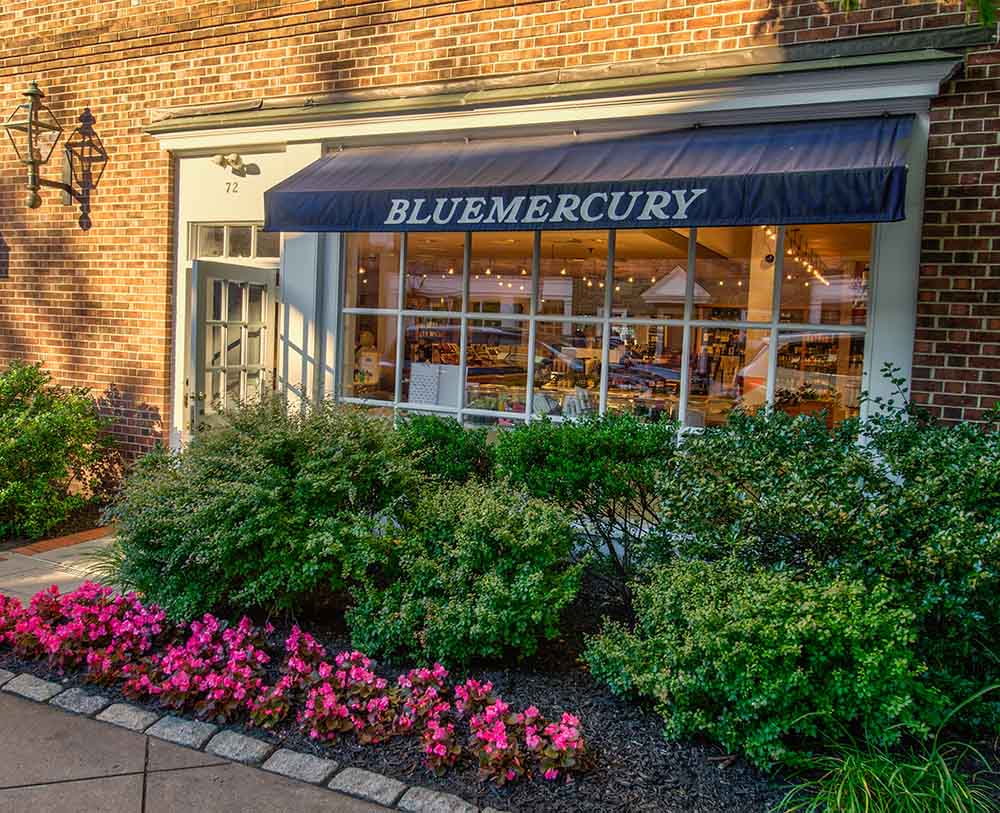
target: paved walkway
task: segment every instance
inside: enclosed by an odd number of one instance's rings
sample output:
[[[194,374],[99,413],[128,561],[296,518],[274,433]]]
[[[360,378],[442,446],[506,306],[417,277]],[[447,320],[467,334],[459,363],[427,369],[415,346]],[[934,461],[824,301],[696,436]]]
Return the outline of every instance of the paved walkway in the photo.
[[[0,694],[0,810],[6,813],[176,813],[191,811],[244,813],[286,811],[341,813],[378,813],[387,809],[327,790],[226,761],[127,730],[5,694]]]
[[[35,543],[11,550],[0,551],[0,592],[20,599],[26,605],[36,593],[55,584],[65,593],[75,589],[87,579],[91,566],[90,558],[110,543],[113,537],[105,533],[94,539],[92,532]]]

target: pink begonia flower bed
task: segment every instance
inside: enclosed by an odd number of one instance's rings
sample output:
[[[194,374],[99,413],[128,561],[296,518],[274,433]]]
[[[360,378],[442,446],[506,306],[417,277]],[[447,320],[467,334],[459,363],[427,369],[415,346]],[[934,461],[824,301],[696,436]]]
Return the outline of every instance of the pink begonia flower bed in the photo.
[[[565,712],[555,721],[545,720],[534,705],[517,712],[493,693],[492,683],[471,680],[451,685],[448,672],[441,664],[410,670],[393,684],[376,674],[374,663],[361,652],[341,652],[331,659],[314,637],[294,626],[284,645],[277,679],[269,678],[272,655],[265,640],[274,628],[257,628],[245,617],[233,626],[208,614],[199,620],[175,626],[156,605],[146,605],[133,593],[122,595],[100,585],[89,583],[63,596],[55,586],[37,594],[26,608],[16,599],[0,595],[0,649],[8,647],[20,658],[46,661],[54,670],[81,669],[87,680],[104,685],[119,684],[127,696],[219,722],[248,721],[267,730],[293,718],[309,738],[324,744],[350,735],[362,744],[376,744],[398,736],[419,736],[427,767],[440,776],[463,758],[477,761],[482,776],[500,784],[536,775],[550,781],[569,777],[580,765],[585,748],[578,718]],[[460,740],[455,724],[467,724],[468,736]]]

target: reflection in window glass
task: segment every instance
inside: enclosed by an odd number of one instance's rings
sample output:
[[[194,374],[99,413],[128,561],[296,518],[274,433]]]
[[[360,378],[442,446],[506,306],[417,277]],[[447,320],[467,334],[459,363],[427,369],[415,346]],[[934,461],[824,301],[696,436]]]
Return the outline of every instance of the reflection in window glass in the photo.
[[[405,308],[410,310],[457,311],[462,310],[462,287],[465,233],[410,233],[407,239],[406,264],[406,292]]]
[[[404,367],[402,385],[402,400],[406,402],[457,407],[460,389],[459,365],[460,357],[461,323],[458,319],[434,319],[422,317],[405,317],[403,321],[404,329]]]
[[[345,277],[345,306],[365,308],[398,308],[400,246],[400,235],[387,233],[352,233],[347,236]]]
[[[689,238],[689,231],[681,229],[643,229],[639,230],[621,230],[616,233],[614,272],[614,288],[612,294],[612,316],[619,318],[648,318],[683,319],[686,291]]]
[[[771,322],[777,230],[770,227],[724,227],[697,229],[696,265],[693,303],[695,319]]]
[[[470,311],[480,313],[527,314],[530,308],[533,243],[532,232],[496,232],[492,233],[473,233],[472,238],[470,268]]]
[[[766,404],[768,330],[693,327],[692,332],[687,423],[691,426],[705,426],[723,423],[735,408],[754,410]]]
[[[865,326],[867,317],[868,287],[871,246],[871,226],[866,224],[787,226],[786,231],[781,299],[781,322]]]
[[[228,256],[236,258],[247,258],[252,256],[252,227],[248,226],[229,226],[229,241]]]
[[[539,302],[538,313],[548,315],[601,316],[604,312],[608,241],[608,232],[597,230],[567,231],[543,232],[541,236]]]
[[[779,334],[775,387],[775,407],[792,415],[825,411],[828,425],[858,414],[863,364],[864,336],[855,334],[783,332]],[[759,365],[766,370],[766,359]]]
[[[248,287],[248,309],[247,322],[254,324],[259,323],[263,321],[264,286],[250,284]]]
[[[559,322],[538,322],[536,329],[533,411],[536,415],[556,415],[572,418],[599,413],[603,325],[598,324]]]
[[[196,257],[220,257],[224,255],[225,226],[198,225],[196,229],[195,243],[196,245]]]
[[[529,323],[515,320],[470,320],[468,324],[466,386],[466,403],[470,408],[524,413],[527,388]]]
[[[608,411],[627,412],[654,419],[664,416],[676,417],[679,400],[683,341],[683,327],[679,325],[612,324],[609,358]]]
[[[395,380],[397,320],[395,316],[356,314],[344,314],[343,374],[342,383],[344,396],[394,401]]]
[[[256,256],[262,258],[278,258],[280,255],[280,233],[276,232],[264,232],[260,227],[256,227],[256,237],[257,241],[256,250]]]

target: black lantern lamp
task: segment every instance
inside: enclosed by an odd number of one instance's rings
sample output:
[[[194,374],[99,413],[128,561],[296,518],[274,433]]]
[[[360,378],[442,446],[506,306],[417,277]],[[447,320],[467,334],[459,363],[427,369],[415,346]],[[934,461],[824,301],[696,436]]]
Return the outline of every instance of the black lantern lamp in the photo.
[[[48,163],[63,132],[61,125],[48,107],[42,104],[43,93],[33,81],[24,95],[26,101],[18,105],[3,125],[20,161],[28,167],[28,191],[25,204],[30,208],[38,208],[42,201],[38,191],[43,186],[63,191],[63,204],[79,203],[82,211],[78,222],[83,230],[90,229],[89,203],[90,191],[96,187],[107,163],[107,154],[93,127],[95,120],[89,109],[85,109],[79,120],[80,125],[64,145],[65,159],[62,181],[51,181],[40,176],[39,168]]]

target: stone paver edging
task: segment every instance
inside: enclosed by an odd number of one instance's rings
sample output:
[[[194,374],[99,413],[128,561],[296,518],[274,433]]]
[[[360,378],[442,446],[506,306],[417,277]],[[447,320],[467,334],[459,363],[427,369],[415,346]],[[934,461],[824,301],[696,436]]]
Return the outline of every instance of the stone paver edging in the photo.
[[[65,689],[62,685],[26,673],[16,674],[0,668],[0,691],[8,692],[70,712],[139,732],[236,762],[260,767],[264,770],[306,783],[323,787],[410,813],[500,813],[492,808],[481,809],[457,796],[417,786],[409,786],[393,778],[352,766],[341,767],[335,761],[283,748],[277,749],[269,742],[210,724],[155,712],[128,703],[113,703],[101,694],[78,688]]]

